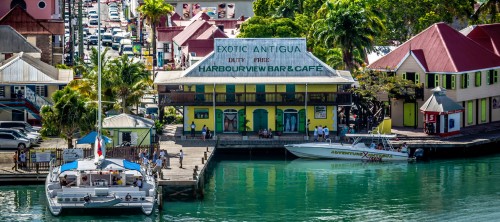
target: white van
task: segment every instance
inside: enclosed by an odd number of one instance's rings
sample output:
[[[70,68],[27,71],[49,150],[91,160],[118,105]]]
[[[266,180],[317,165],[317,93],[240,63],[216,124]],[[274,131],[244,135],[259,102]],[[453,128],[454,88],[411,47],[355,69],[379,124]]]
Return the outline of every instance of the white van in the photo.
[[[121,40],[126,38],[129,37],[130,34],[129,33],[119,32],[114,35],[113,36],[112,49],[117,50],[121,49],[120,48],[120,44]]]
[[[120,46],[119,53],[121,56],[123,49],[123,47],[126,45],[132,45],[132,41],[131,39],[127,39],[123,38],[125,39],[120,40]]]
[[[101,39],[103,47],[104,46],[112,46],[112,41],[113,37],[111,33],[106,33],[102,34],[102,39]]]

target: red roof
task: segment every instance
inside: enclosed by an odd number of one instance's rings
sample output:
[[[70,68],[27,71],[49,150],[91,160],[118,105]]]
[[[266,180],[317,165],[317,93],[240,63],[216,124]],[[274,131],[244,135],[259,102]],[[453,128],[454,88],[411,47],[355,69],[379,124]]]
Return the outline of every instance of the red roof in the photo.
[[[436,23],[412,38],[388,54],[368,66],[370,69],[383,69],[396,70],[410,52],[420,63],[427,72],[456,73],[495,67],[500,67],[500,57],[491,52],[472,40],[468,38],[444,23]]]
[[[222,38],[228,38],[228,36],[216,26],[212,25],[211,27],[207,29],[201,34],[196,38],[198,39],[205,39]]]
[[[160,27],[156,29],[157,33],[157,37],[158,41],[165,42],[171,42],[176,35],[177,35],[184,30],[185,27],[178,26],[174,26],[172,27]]]
[[[9,25],[14,28],[18,32],[23,35],[30,34],[35,35],[39,34],[46,35],[64,35],[64,24],[62,21],[58,21],[38,20],[33,17],[27,12],[18,5],[12,9],[5,15],[0,19],[0,25]]]
[[[207,29],[211,27],[212,26],[205,21],[203,20],[196,20],[188,26],[184,28],[185,29],[172,39],[179,46],[184,46],[187,41],[191,39],[195,39]]]
[[[474,29],[466,36],[480,44],[484,47],[498,55],[500,55],[500,22],[495,24],[478,25],[474,27]]]

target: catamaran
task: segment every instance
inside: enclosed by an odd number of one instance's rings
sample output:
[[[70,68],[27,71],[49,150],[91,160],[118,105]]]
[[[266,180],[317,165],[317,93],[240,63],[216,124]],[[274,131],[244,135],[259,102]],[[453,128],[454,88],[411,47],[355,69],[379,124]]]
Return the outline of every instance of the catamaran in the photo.
[[[349,138],[353,138],[354,140],[352,144],[348,143],[332,143],[330,139],[325,142],[307,143],[297,144],[289,144],[285,145],[286,149],[297,157],[319,159],[333,159],[356,160],[381,161],[407,161],[413,159],[408,157],[408,152],[398,152],[392,145],[389,140],[396,138],[396,135],[374,134],[345,134]]]
[[[154,209],[156,201],[156,184],[150,168],[141,167],[139,164],[128,161],[124,159],[105,159],[106,149],[104,141],[101,135],[102,123],[101,118],[102,114],[101,93],[101,52],[99,47],[98,53],[98,129],[96,139],[94,146],[94,158],[81,159],[58,166],[54,166],[55,159],[51,161],[49,172],[46,179],[45,186],[46,196],[50,212],[55,216],[60,215],[63,210],[73,208],[81,209],[92,208],[136,208],[141,209],[144,214],[150,215]],[[99,17],[98,30],[100,43],[100,19]],[[97,10],[100,12],[100,3]]]

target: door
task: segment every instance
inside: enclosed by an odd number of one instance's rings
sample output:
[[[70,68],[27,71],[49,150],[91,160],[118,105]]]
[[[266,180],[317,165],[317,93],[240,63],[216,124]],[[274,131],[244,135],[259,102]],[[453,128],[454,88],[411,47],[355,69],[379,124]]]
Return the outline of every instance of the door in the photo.
[[[12,121],[25,121],[24,112],[23,110],[17,110],[13,109],[12,112]]]
[[[295,97],[295,85],[293,84],[287,84],[286,87],[286,101],[294,101]]]
[[[216,125],[215,129],[217,133],[221,133],[223,130],[223,111],[219,109],[216,109]]]
[[[306,124],[305,109],[301,109],[298,113],[299,117],[299,120],[298,131],[304,133],[305,131],[306,126],[304,125]]]
[[[122,134],[122,139],[121,144],[122,144],[126,142],[131,143],[132,139],[131,138],[131,132],[124,132],[120,133]]]
[[[16,98],[20,99],[23,98],[24,98],[25,92],[25,86],[12,86],[11,89],[11,98],[15,99]]]
[[[261,129],[268,129],[268,111],[263,109],[255,109],[253,113],[253,129],[256,133],[257,132]]]
[[[226,85],[226,102],[235,102],[235,85]]]
[[[403,125],[407,127],[414,127],[415,125],[415,103],[404,103],[404,111],[403,109],[404,115],[404,121]]]
[[[259,85],[256,85],[256,101],[259,102],[265,102],[266,99],[265,94],[265,85],[261,84],[257,84]]]
[[[204,85],[196,85],[196,93],[195,100],[197,101],[201,101],[199,102],[205,101],[205,89]]]

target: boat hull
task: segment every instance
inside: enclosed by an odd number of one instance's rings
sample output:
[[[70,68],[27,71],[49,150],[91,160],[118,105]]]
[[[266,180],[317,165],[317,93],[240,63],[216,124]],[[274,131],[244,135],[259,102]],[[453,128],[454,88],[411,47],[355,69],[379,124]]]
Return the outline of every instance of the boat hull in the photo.
[[[407,161],[408,157],[407,153],[403,153],[394,151],[379,150],[366,148],[362,148],[354,147],[349,144],[340,144],[332,143],[334,144],[326,143],[306,143],[304,144],[295,144],[285,145],[285,148],[290,152],[298,157],[304,158],[321,159],[332,159],[355,160],[382,161]]]

